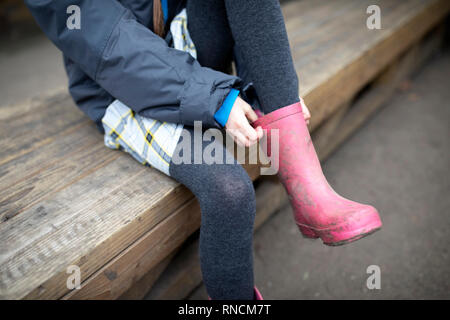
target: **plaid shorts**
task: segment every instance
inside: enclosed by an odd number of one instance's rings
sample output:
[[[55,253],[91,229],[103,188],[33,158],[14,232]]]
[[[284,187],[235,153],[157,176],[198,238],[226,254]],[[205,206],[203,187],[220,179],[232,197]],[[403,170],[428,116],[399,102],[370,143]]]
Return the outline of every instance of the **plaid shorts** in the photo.
[[[110,148],[123,150],[129,153],[138,161],[145,165],[151,166],[170,176],[169,171],[169,167],[172,156],[182,132],[183,126],[182,124],[164,122],[136,114],[133,110],[118,100],[116,100],[109,105],[103,118],[102,123],[105,131],[104,140],[105,145]],[[190,37],[187,27],[187,16],[186,11],[184,8],[171,22],[170,30],[173,38],[174,48],[179,50],[186,51],[196,58],[196,49]]]

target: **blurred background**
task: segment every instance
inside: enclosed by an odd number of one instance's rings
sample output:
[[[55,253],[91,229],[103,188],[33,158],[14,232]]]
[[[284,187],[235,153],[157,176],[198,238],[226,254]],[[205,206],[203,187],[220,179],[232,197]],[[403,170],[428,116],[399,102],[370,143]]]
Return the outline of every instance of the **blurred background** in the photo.
[[[361,127],[353,132],[340,147],[330,152],[323,164],[325,174],[337,192],[350,198],[377,206],[384,224],[382,231],[344,247],[326,247],[318,240],[314,241],[301,238],[293,222],[291,208],[285,203],[259,227],[254,236],[256,282],[266,299],[450,299],[450,166],[450,75],[449,20],[447,15],[439,23],[440,45],[436,46],[419,67],[396,84],[392,93]],[[21,1],[1,0],[0,8],[0,119],[3,108],[37,96],[66,89],[67,81],[60,52],[40,31]],[[380,266],[381,274],[381,289],[369,289],[367,268],[372,265]],[[205,289],[197,280],[184,295],[185,299],[206,299]],[[148,299],[164,297],[164,281],[156,284],[156,289],[142,296]],[[185,248],[196,241],[198,234],[194,233],[185,243]],[[292,1],[283,1],[281,5],[292,5]],[[365,94],[370,88],[363,88],[359,94]],[[301,63],[296,62],[301,77]],[[362,12],[363,20],[367,16]]]

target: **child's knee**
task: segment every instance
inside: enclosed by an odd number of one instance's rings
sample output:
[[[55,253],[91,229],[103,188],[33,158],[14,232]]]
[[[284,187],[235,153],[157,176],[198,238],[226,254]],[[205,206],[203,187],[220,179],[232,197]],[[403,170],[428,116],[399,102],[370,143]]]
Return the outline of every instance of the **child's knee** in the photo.
[[[210,190],[211,194],[210,200],[214,201],[216,206],[221,206],[226,208],[227,214],[232,214],[246,217],[244,218],[253,220],[254,218],[256,208],[255,191],[251,180],[243,168],[239,165],[234,166],[230,166],[226,175],[216,175],[214,183],[215,187]]]
[[[253,185],[251,180],[247,177],[241,177],[237,178],[233,177],[233,179],[228,179],[222,183],[219,188],[220,198],[224,199],[230,206],[239,206],[246,202],[254,202],[255,198],[255,193]]]

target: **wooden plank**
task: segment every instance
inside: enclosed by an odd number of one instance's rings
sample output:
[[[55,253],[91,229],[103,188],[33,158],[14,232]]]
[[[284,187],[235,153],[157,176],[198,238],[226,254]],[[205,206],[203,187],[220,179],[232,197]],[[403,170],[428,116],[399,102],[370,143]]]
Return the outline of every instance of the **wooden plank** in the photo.
[[[58,135],[58,139],[53,140],[53,141],[7,162],[0,166],[0,190],[4,190],[18,182],[30,178],[47,167],[53,165],[65,157],[70,157],[86,148],[97,147],[101,145],[102,137],[91,123],[86,122],[81,125],[72,128],[74,132],[66,131]],[[0,195],[0,199],[4,198]]]
[[[15,217],[0,225],[0,286],[2,298],[59,298],[68,292],[65,283],[67,265],[78,265],[81,270],[81,279],[86,279],[96,271],[148,231],[164,219],[192,196],[184,187],[159,172],[145,168],[125,154],[121,154],[117,159]],[[97,192],[92,193],[92,185]]]
[[[24,100],[17,103],[4,105],[0,105],[0,121],[10,118],[19,117],[39,109],[40,108],[45,108],[46,106],[45,102],[49,100],[51,101],[57,99],[64,99],[68,98],[68,90],[66,86],[62,87],[59,87],[44,93],[38,94],[38,95]]]
[[[347,112],[350,107],[350,101],[341,107],[328,119],[317,128],[311,135],[313,142],[319,158],[322,162],[326,158],[325,154],[330,141],[333,140],[335,134],[337,129],[341,123]]]
[[[112,152],[104,147],[101,142],[101,136],[90,123],[85,122],[83,126],[77,127],[75,131],[70,134],[61,134],[56,140],[15,159],[0,167],[0,180],[3,184],[0,188],[0,221],[6,221],[28,208],[40,202],[48,196],[64,188],[100,167],[104,166],[118,157],[120,152]]]
[[[287,22],[287,29],[293,49],[293,53],[297,70],[300,70],[300,84],[301,92],[312,113],[311,127],[313,130],[347,101],[392,61],[401,54],[446,16],[450,9],[450,2],[444,0],[428,1],[415,0],[401,1],[349,1],[333,1],[338,13],[341,6],[349,8],[338,20],[339,15],[334,15],[332,7],[329,14],[335,19],[323,19],[317,22],[312,21],[312,12],[322,5],[323,1],[287,4],[283,12],[291,12],[292,16]],[[365,10],[369,4],[378,4],[382,11],[382,30],[368,30],[365,26]],[[293,28],[304,31],[291,36]],[[297,16],[293,12],[298,12]]]
[[[32,99],[18,105],[1,107],[0,112],[0,166],[44,145],[52,141],[65,131],[70,131],[73,126],[82,126],[88,121],[85,116],[79,109],[75,107],[73,102],[65,91],[49,96]]]
[[[118,300],[140,300],[144,298],[147,293],[157,280],[167,267],[172,260],[175,255],[179,250],[178,248],[158,264],[155,268],[151,269],[151,272],[147,272],[142,278],[135,280],[134,284],[124,293],[119,296]]]
[[[260,178],[259,184],[255,190],[256,196],[256,213],[255,224],[254,228],[257,230],[277,211],[287,203],[288,198],[286,193],[284,189],[278,180],[276,176],[266,176]]]
[[[422,41],[413,46],[410,50],[380,74],[374,81],[370,88],[354,101],[350,109],[343,114],[338,113],[336,119],[334,116],[327,121],[333,122],[332,132],[327,132],[321,137],[322,131],[318,130],[314,137],[314,143],[318,151],[319,157],[322,160],[326,158],[344,142],[356,129],[360,127],[391,97],[402,81],[403,81],[423,64],[433,53],[437,52],[442,45],[444,34],[444,30],[441,26],[434,31]]]
[[[200,208],[196,199],[192,199],[146,234],[137,241],[129,248],[120,254],[82,283],[81,289],[72,291],[63,297],[63,299],[114,299],[118,297],[125,291],[131,287],[133,280],[141,278],[149,270],[157,266],[159,262],[163,260],[174,250],[182,244],[187,237],[197,230],[200,223]]]
[[[175,257],[168,268],[158,280],[148,294],[145,299],[170,300],[183,299],[196,287],[202,282],[202,278],[198,256],[198,239],[190,244]],[[287,203],[287,195],[284,189],[275,177],[265,177],[260,179],[259,184],[256,189],[256,202],[257,212],[255,222],[255,231],[278,210]]]
[[[150,300],[180,300],[186,298],[192,290],[202,283],[202,276],[198,253],[199,239],[193,241],[177,255],[155,283],[149,292],[147,292],[143,299]]]

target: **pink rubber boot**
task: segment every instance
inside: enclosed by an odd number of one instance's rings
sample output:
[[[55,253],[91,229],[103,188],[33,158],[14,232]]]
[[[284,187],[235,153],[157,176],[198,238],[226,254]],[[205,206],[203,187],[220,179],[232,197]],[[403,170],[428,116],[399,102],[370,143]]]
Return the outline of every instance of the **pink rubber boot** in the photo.
[[[321,238],[324,244],[335,246],[345,244],[359,239],[376,231],[381,228],[382,224],[377,210],[371,206],[362,204],[343,198],[332,189],[324,176],[307,127],[302,112],[302,108],[300,102],[279,109],[261,117],[251,124],[255,127],[262,126],[267,136],[267,151],[270,156],[271,137],[270,130],[279,129],[279,170],[278,175],[288,194],[294,213],[296,222],[303,235],[310,238]]]
[[[264,300],[260,292],[259,291],[255,286],[254,288],[254,292],[255,300]]]

